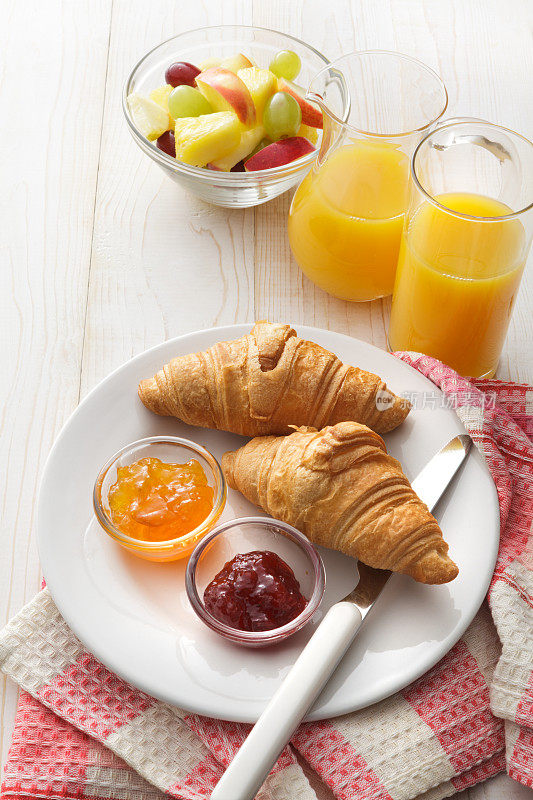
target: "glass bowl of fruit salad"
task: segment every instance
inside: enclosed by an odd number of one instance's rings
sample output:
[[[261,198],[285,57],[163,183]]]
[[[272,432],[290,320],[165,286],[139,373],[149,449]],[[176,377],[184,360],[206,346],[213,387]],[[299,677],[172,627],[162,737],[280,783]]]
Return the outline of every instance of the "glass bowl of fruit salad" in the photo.
[[[306,89],[314,75],[328,63],[328,59],[317,50],[294,37],[272,30],[250,26],[222,25],[188,31],[165,41],[143,56],[126,80],[123,95],[123,109],[132,136],[141,149],[174,180],[205,201],[225,207],[242,208],[262,204],[301,182],[315,160],[322,133],[322,112],[305,98]]]

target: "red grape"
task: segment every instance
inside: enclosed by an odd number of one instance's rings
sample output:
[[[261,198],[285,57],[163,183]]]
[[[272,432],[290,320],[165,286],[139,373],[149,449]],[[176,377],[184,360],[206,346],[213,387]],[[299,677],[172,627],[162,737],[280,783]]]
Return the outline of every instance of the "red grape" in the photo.
[[[244,162],[245,161],[241,160],[235,164],[231,169],[230,171],[233,172],[244,172],[245,170]]]
[[[158,138],[156,142],[156,146],[161,150],[172,157],[176,157],[175,140],[175,136],[173,131],[169,130],[164,133]]]
[[[195,78],[202,71],[195,66],[187,62],[175,62],[166,69],[165,76],[166,83],[171,85],[174,87],[181,85],[188,85],[192,87],[196,86]]]

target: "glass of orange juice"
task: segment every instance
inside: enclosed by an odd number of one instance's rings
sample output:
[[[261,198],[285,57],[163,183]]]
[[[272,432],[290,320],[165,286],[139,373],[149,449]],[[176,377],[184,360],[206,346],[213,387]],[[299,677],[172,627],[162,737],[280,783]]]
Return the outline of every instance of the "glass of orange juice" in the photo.
[[[290,245],[297,262],[305,274],[317,285],[334,296],[351,301],[368,301],[392,294],[399,250],[404,213],[408,203],[409,162],[414,149],[426,132],[443,114],[447,105],[447,94],[443,82],[435,72],[417,60],[397,53],[382,51],[365,51],[344,56],[328,65],[317,74],[308,88],[307,102],[319,104],[323,113],[323,134],[316,164],[297,189],[290,208],[288,227]]]
[[[531,242],[533,227],[533,143],[513,131],[482,121],[467,119],[443,125],[426,136],[416,148],[411,165],[410,197],[401,244],[393,297],[388,344],[393,350],[415,350],[439,358],[463,375],[479,378],[492,377],[496,370]]]

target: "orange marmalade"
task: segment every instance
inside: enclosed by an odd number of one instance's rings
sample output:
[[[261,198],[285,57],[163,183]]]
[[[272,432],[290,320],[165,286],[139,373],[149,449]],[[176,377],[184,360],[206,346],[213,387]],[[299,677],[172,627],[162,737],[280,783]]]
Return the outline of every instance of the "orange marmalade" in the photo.
[[[199,462],[193,459],[183,464],[166,463],[155,457],[145,457],[127,466],[117,467],[117,481],[109,488],[108,499],[111,519],[116,528],[129,537],[142,541],[161,542],[179,538],[189,533],[204,521],[213,509],[213,488],[209,486],[205,472]]]

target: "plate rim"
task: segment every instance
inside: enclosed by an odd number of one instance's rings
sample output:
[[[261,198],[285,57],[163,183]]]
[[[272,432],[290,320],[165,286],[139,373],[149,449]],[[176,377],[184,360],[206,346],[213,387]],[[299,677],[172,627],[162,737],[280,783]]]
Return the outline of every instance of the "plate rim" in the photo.
[[[428,653],[425,658],[421,656],[416,669],[412,671],[409,680],[398,685],[391,677],[382,690],[365,702],[331,713],[311,710],[304,721],[318,721],[360,710],[389,697],[417,680],[440,661],[455,645],[467,629],[478,612],[485,598],[493,575],[499,548],[501,530],[498,494],[488,466],[476,446],[472,455],[480,459],[485,471],[491,479],[490,483],[492,495],[491,501],[495,507],[496,532],[492,542],[491,567],[478,586],[477,596],[468,614],[461,614],[461,620],[445,648],[436,658],[434,652]],[[40,562],[45,579],[48,556],[45,552],[42,520],[44,503],[43,488],[51,465],[73,419],[107,383],[112,381],[117,374],[162,348],[207,334],[217,333],[217,341],[238,337],[253,327],[254,323],[236,323],[229,325],[208,327],[176,336],[158,343],[133,356],[116,367],[96,384],[70,414],[57,435],[45,461],[39,486],[36,520],[37,542]],[[230,716],[221,716],[202,701],[191,704],[180,701],[178,707],[174,697],[164,691],[154,692],[154,688],[145,681],[132,677],[131,673],[106,652],[102,652],[97,642],[89,644],[85,636],[80,636],[66,601],[57,600],[47,581],[48,589],[57,608],[74,634],[90,652],[105,666],[119,677],[150,696],[186,711],[229,721],[252,723],[256,721],[258,714],[237,711]],[[415,368],[375,345],[347,334],[324,328],[319,328],[298,323],[291,326],[297,330],[297,334],[308,338],[326,333],[347,340],[350,344],[361,345],[401,363],[403,367],[428,381],[440,392],[440,388]]]

